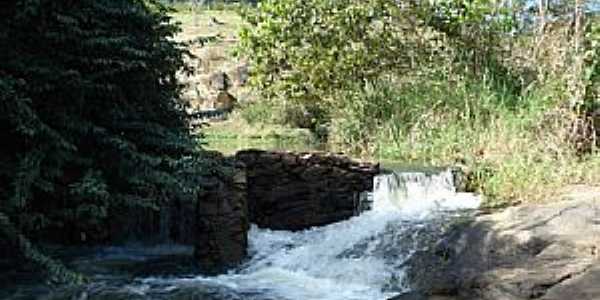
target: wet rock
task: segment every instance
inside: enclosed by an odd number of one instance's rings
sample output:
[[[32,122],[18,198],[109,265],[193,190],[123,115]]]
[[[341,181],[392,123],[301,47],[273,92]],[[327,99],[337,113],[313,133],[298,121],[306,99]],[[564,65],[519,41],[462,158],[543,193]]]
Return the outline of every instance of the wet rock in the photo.
[[[346,219],[354,215],[359,205],[359,193],[366,191],[371,191],[373,187],[373,177],[380,172],[377,165],[356,163],[343,156],[321,153],[307,153],[269,152],[254,150],[247,150],[236,153],[236,159],[244,163],[246,167],[248,186],[247,192],[250,222],[256,223],[259,227],[284,230],[300,230],[315,226],[325,225]]]
[[[416,253],[409,262],[409,281],[416,291],[429,295],[441,295],[452,296],[462,299],[600,299],[600,274],[598,250],[600,243],[600,200],[584,199],[582,200],[565,201],[544,205],[528,205],[510,208],[502,212],[478,217],[471,222],[466,222],[445,232],[442,241]]]
[[[456,298],[444,296],[429,296],[419,292],[407,292],[409,293],[402,294],[389,299],[387,300],[455,300]]]
[[[207,273],[218,273],[238,264],[246,257],[247,245],[247,232],[249,228],[247,213],[246,190],[246,178],[243,167],[230,159],[222,158],[222,163],[230,165],[231,174],[215,174],[215,180],[201,193],[197,204],[195,250],[194,254],[203,271]]]

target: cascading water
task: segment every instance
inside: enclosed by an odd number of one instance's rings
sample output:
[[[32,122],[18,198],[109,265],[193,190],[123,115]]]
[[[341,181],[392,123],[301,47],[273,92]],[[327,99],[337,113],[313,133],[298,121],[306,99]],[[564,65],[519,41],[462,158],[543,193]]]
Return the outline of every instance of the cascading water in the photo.
[[[423,217],[439,211],[448,211],[466,209],[474,209],[478,208],[481,201],[480,197],[470,193],[458,192],[455,183],[456,182],[455,173],[451,168],[439,171],[407,172],[394,172],[375,177],[373,196],[373,209],[376,211],[398,211],[399,214],[413,218],[420,216]]]
[[[137,296],[141,299],[172,299],[177,297],[199,299],[278,299],[301,300],[319,299],[338,300],[352,300],[385,299],[409,290],[405,278],[405,262],[418,247],[427,234],[427,226],[445,212],[478,208],[480,197],[467,193],[458,193],[454,184],[454,174],[449,169],[438,172],[396,172],[376,176],[372,196],[372,209],[346,221],[299,232],[274,231],[252,227],[249,233],[251,259],[238,269],[227,274],[213,277],[195,276],[180,278],[149,277],[137,279],[119,287],[122,292]]]

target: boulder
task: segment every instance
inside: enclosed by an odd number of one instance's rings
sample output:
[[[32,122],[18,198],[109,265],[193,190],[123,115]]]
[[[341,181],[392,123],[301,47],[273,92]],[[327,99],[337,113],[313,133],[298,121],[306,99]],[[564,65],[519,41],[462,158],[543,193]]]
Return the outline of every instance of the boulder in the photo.
[[[237,102],[237,99],[227,92],[226,91],[222,91],[218,93],[214,102],[214,107],[216,110],[230,112],[234,107]]]
[[[315,226],[320,226],[347,219],[355,215],[359,206],[359,196],[361,192],[373,190],[373,177],[380,172],[378,165],[362,164],[352,161],[342,156],[324,153],[269,152],[256,150],[245,150],[237,153],[235,157],[246,165],[248,206],[250,222],[256,223],[259,227],[280,230],[300,230]]]
[[[478,216],[470,222],[465,222],[442,233],[436,243],[417,251],[407,263],[409,284],[413,287],[415,295],[426,295],[430,300],[434,296],[444,296],[456,299],[544,299],[548,300],[571,299],[600,299],[600,200],[596,198],[578,199],[542,205],[527,205],[509,208],[499,213]]]
[[[209,83],[209,87],[213,90],[220,91],[224,91],[228,90],[231,85],[230,79],[226,73],[221,71],[219,71],[210,75],[208,79]]]

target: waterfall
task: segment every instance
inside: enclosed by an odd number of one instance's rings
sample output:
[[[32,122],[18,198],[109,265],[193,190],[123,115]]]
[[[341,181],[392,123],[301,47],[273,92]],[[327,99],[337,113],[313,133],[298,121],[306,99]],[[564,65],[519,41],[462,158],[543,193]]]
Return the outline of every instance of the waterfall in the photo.
[[[116,298],[140,299],[289,300],[383,300],[410,291],[407,273],[411,255],[439,241],[440,231],[459,211],[477,209],[481,200],[477,195],[457,191],[455,174],[450,170],[419,172],[408,172],[396,171],[374,177],[374,191],[360,197],[360,206],[366,209],[353,218],[341,222],[297,232],[267,230],[253,226],[249,232],[249,258],[241,267],[219,276],[197,276],[191,271],[189,276],[153,276],[137,270],[135,278],[126,281],[121,277],[110,277],[100,272],[96,281],[82,291],[75,292],[80,296],[67,297],[63,293],[52,299],[110,299]],[[104,251],[99,259],[117,259],[135,260],[138,256],[143,262],[157,254],[163,253],[166,249],[145,249],[141,252],[122,251],[117,248]],[[82,269],[102,269],[100,260],[79,260],[78,267]],[[172,263],[182,264],[168,256],[159,266],[150,265],[146,268],[162,268]],[[179,252],[190,250],[182,248]]]
[[[385,299],[410,290],[406,282],[404,263],[419,246],[421,241],[427,236],[428,224],[446,221],[438,217],[444,212],[477,208],[481,200],[478,196],[468,193],[457,192],[454,175],[450,169],[434,172],[394,172],[377,176],[374,183],[374,190],[367,198],[372,202],[370,210],[348,220],[299,232],[274,231],[253,226],[249,232],[250,252],[251,258],[242,267],[227,274],[214,277],[199,276],[186,278],[147,278],[140,280],[136,290],[143,286],[145,293],[161,292],[180,289],[184,286],[220,287],[219,293],[236,296],[231,299],[347,300]],[[209,299],[222,299],[217,296]]]
[[[437,171],[407,172],[394,172],[377,176],[374,179],[373,204],[373,209],[377,211],[383,211],[398,210],[406,215],[419,216],[427,215],[439,211],[444,211],[464,209],[474,209],[478,208],[481,201],[480,197],[471,193],[458,192],[455,183],[457,182],[456,173],[449,169]]]

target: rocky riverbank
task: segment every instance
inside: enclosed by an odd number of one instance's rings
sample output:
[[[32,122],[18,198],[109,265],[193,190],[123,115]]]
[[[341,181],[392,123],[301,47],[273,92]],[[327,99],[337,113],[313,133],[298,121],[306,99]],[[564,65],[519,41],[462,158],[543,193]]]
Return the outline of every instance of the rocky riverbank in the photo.
[[[344,156],[322,153],[306,153],[272,152],[249,150],[237,152],[235,158],[244,164],[248,181],[247,196],[251,222],[262,228],[281,230],[300,230],[312,227],[325,225],[344,220],[356,215],[361,192],[369,192],[373,190],[373,177],[379,173],[379,166],[371,164],[355,162]]]
[[[600,194],[583,193],[573,199],[547,204],[535,204],[512,207],[498,213],[481,215],[470,221],[463,220],[446,230],[440,229],[434,243],[425,246],[409,260],[409,280],[414,292],[393,299],[460,299],[505,300],[536,299],[555,300],[570,299],[585,300],[600,299],[600,202]]]
[[[358,209],[360,192],[372,191],[373,177],[380,172],[378,165],[357,163],[343,156],[321,153],[272,152],[257,150],[239,151],[234,157],[228,158],[235,163],[234,171],[227,177],[217,178],[199,198],[197,206],[195,255],[203,270],[208,273],[216,273],[238,264],[245,259],[248,244],[247,234],[251,222],[263,228],[282,230],[298,230],[337,222],[352,217]]]
[[[308,277],[315,286],[316,299],[341,299],[337,293],[340,285],[357,288],[350,295],[367,295],[364,299],[382,299],[409,290],[391,300],[445,300],[600,299],[600,189],[580,188],[568,198],[543,204],[528,204],[492,212],[473,212],[474,205],[462,205],[466,199],[454,172],[400,172],[382,175],[372,180],[380,172],[378,165],[359,163],[342,156],[324,153],[301,153],[248,150],[228,158],[214,152],[214,161],[226,167],[203,181],[203,191],[194,203],[173,203],[158,212],[142,211],[121,226],[130,226],[120,237],[147,235],[146,244],[139,247],[102,247],[85,250],[78,248],[61,256],[69,268],[90,277],[92,283],[81,287],[54,289],[48,286],[40,287],[25,273],[15,275],[26,279],[19,294],[7,289],[0,289],[0,298],[54,293],[53,299],[73,298],[65,295],[89,295],[89,299],[187,299],[192,295],[206,299],[242,299],[263,300],[282,291],[282,299],[297,300],[311,293],[304,284]],[[360,205],[359,194],[373,190],[374,209],[354,218]],[[10,258],[10,247],[0,240],[0,253]],[[163,247],[155,243],[166,238],[177,243]],[[427,211],[411,214],[408,208],[415,206]],[[15,289],[14,283],[4,282],[0,275],[0,285]],[[232,270],[227,275],[213,276],[227,270]]]

